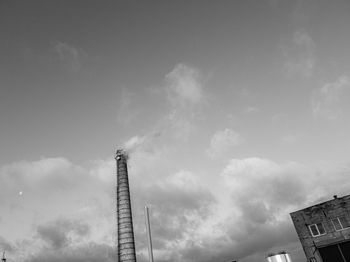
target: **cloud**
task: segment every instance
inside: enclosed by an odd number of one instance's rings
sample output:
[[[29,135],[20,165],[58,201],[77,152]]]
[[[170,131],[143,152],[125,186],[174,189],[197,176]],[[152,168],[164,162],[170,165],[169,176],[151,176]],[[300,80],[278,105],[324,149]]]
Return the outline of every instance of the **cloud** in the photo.
[[[254,157],[242,159],[231,159],[221,173],[222,185],[221,190],[227,195],[222,199],[229,199],[226,204],[220,201],[220,206],[226,210],[218,222],[223,228],[221,238],[209,240],[208,247],[221,239],[227,239],[217,251],[215,261],[235,258],[244,261],[260,261],[269,250],[277,246],[282,246],[298,241],[288,213],[314,203],[315,199],[319,200],[320,196],[327,196],[331,192],[341,192],[345,194],[350,189],[350,183],[346,181],[344,171],[333,171],[331,176],[328,171],[318,172],[295,162],[277,163],[268,159]],[[342,188],[337,188],[341,183],[345,183]]]
[[[10,251],[10,252],[14,250],[14,246],[4,238],[1,235],[0,237],[0,250],[4,252],[4,251],[7,252],[5,251]]]
[[[0,231],[12,241],[18,238],[30,235],[33,230],[31,224],[44,224],[48,221],[54,220],[59,217],[76,220],[84,219],[89,225],[93,225],[91,229],[91,237],[94,239],[101,239],[109,234],[111,219],[113,222],[113,212],[108,213],[113,206],[113,187],[110,187],[110,181],[115,179],[114,170],[113,166],[108,165],[110,161],[102,161],[94,163],[87,167],[82,167],[74,164],[64,158],[43,158],[37,161],[22,161],[6,165],[0,168],[0,183],[2,186],[0,193],[0,212],[4,218],[0,226]],[[44,234],[45,227],[38,231]],[[19,191],[23,192],[22,196],[17,195]],[[112,179],[105,179],[108,175]],[[99,220],[98,225],[96,225],[96,220]],[[55,236],[60,237],[59,232]]]
[[[223,171],[222,175],[224,178],[226,184],[233,192],[238,191],[235,196],[238,201],[248,202],[253,205],[255,201],[266,201],[260,206],[269,209],[288,204],[291,205],[301,203],[304,198],[304,184],[302,178],[304,169],[301,165],[291,162],[281,165],[267,159],[255,158],[248,158],[244,159],[231,159],[229,163]],[[245,195],[250,195],[250,198],[246,198]],[[257,219],[250,216],[248,216],[252,219]],[[244,203],[243,206],[248,203]]]
[[[239,203],[243,203],[241,211],[247,213],[246,207],[253,206],[257,203],[261,203],[260,207],[266,208],[269,212],[265,213],[265,218],[271,215],[277,220],[281,218],[280,215],[286,214],[290,210],[295,209],[303,205],[307,205],[323,196],[327,196],[331,192],[339,192],[339,195],[345,194],[350,187],[350,182],[347,182],[345,174],[350,166],[345,166],[338,170],[322,170],[312,169],[295,162],[289,162],[282,164],[277,163],[268,159],[253,157],[255,158],[235,159],[231,159],[221,174],[224,180],[224,184],[229,188],[232,193],[232,197]],[[249,215],[248,220],[257,218]]]
[[[310,201],[309,189],[312,184],[305,183],[305,178],[309,171],[306,167],[294,162],[279,164],[267,159],[257,158],[231,159],[221,173],[208,188],[207,178],[189,171],[183,170],[167,176],[153,176],[138,177],[136,187],[134,191],[138,196],[134,205],[134,213],[136,228],[138,253],[143,254],[141,261],[146,261],[147,253],[147,245],[141,231],[144,235],[143,216],[140,211],[145,202],[151,206],[151,224],[155,248],[155,257],[159,257],[163,261],[223,261],[236,258],[242,261],[260,261],[269,249],[298,241],[292,224],[289,218],[289,212],[301,207]],[[324,195],[328,191],[325,187],[312,196]],[[150,174],[149,169],[142,174]],[[317,181],[315,174],[313,181]],[[254,260],[248,260],[253,256]],[[130,159],[132,162],[133,154]]]
[[[137,135],[129,138],[124,142],[121,148],[122,149],[128,154],[130,155],[131,154],[143,152],[150,153],[156,150],[157,146],[159,146],[160,140],[165,131],[164,129],[159,129],[142,136]]]
[[[147,247],[143,209],[145,204],[150,205],[151,225],[153,234],[155,257],[160,261],[208,262],[235,259],[254,262],[260,261],[269,250],[277,246],[282,248],[298,241],[288,213],[313,203],[334,194],[342,195],[349,191],[350,185],[348,178],[349,165],[337,170],[314,170],[294,162],[278,163],[268,159],[255,157],[242,159],[230,159],[218,174],[180,169],[175,164],[181,163],[181,154],[166,147],[148,151],[143,144],[130,153],[129,164],[129,174],[138,261],[143,262],[147,261]],[[94,161],[83,167],[76,165],[64,158],[44,158],[37,161],[25,161],[11,164],[1,167],[0,184],[4,185],[0,199],[8,199],[0,205],[2,217],[0,244],[7,245],[9,256],[25,262],[38,261],[54,262],[67,261],[115,261],[115,161],[111,159]],[[23,197],[19,197],[16,185],[20,185],[24,192]],[[15,209],[10,206],[15,203],[19,203]],[[302,253],[301,247],[298,252]]]
[[[129,158],[129,169],[131,190],[133,197],[132,203],[135,232],[136,246],[139,256],[139,261],[147,261],[147,246],[143,210],[144,205],[150,206],[150,216],[155,258],[161,261],[174,261],[181,259],[181,252],[201,225],[212,212],[211,208],[215,203],[215,199],[211,192],[202,181],[201,176],[188,170],[173,171],[172,164],[178,160],[178,152],[173,152],[171,148],[159,146],[156,150],[148,150],[142,145],[133,150]],[[145,144],[148,143],[146,139]]]
[[[115,261],[114,247],[115,235],[115,206],[114,202],[115,164],[114,160],[105,160],[93,161],[88,167],[79,167],[64,158],[44,158],[33,162],[26,161],[14,163],[1,168],[0,183],[11,190],[1,191],[2,199],[7,199],[0,207],[1,213],[5,215],[2,220],[9,222],[0,224],[0,231],[19,243],[27,236],[28,244],[18,244],[14,250],[22,250],[10,252],[9,256],[21,261],[80,261],[84,260],[97,261],[98,255],[102,255],[98,261]],[[210,192],[202,185],[198,176],[189,171],[181,171],[173,173],[165,173],[169,155],[160,151],[145,151],[143,146],[132,153],[129,166],[136,234],[140,260],[147,249],[146,238],[144,234],[143,205],[150,204],[154,237],[155,251],[171,256],[176,248],[190,238],[192,233],[207,216],[214,199]],[[12,190],[18,184],[24,193],[23,197],[19,198],[17,189]],[[11,201],[21,203],[15,210],[11,212]],[[33,222],[36,226],[34,233],[32,226]],[[92,254],[93,248],[96,248],[96,254]]]
[[[315,50],[316,46],[313,40],[307,31],[303,30],[298,30],[294,32],[292,41],[289,43],[284,45],[282,48],[283,53],[286,60],[284,66],[285,71],[289,76],[300,75],[305,77],[309,77],[313,75],[315,70],[316,65],[316,61]]]
[[[144,134],[134,136],[128,139],[123,146],[130,150],[134,150],[134,148],[148,144],[156,138],[163,136],[165,140],[180,140],[187,141],[192,134],[196,131],[196,127],[195,123],[198,116],[198,112],[205,97],[201,81],[202,76],[199,70],[183,63],[181,63],[176,65],[172,71],[165,75],[165,80],[166,84],[163,87],[166,92],[168,100],[167,108],[164,113],[154,125],[152,129]],[[129,94],[124,101],[121,102],[121,107],[118,114],[118,119],[128,119],[128,112],[130,108],[130,98],[131,94]]]
[[[133,207],[137,250],[139,255],[139,262],[147,261],[147,247],[142,210],[144,205],[148,204],[151,208],[151,224],[154,242],[154,249],[155,257],[165,261],[182,261],[186,262],[195,261],[222,261],[237,259],[244,261],[256,262],[264,258],[265,254],[277,246],[282,248],[298,241],[295,231],[289,217],[289,212],[308,205],[311,201],[326,195],[331,189],[327,187],[330,175],[325,173],[321,174],[295,162],[289,162],[280,164],[268,159],[259,158],[231,159],[220,175],[210,174],[216,182],[208,182],[208,175],[183,170],[173,173],[169,167],[174,162],[179,162],[177,157],[172,154],[171,149],[167,148],[163,151],[145,151],[142,146],[137,148],[131,153],[129,161],[132,190],[134,198]],[[295,254],[302,257],[302,251],[300,247]],[[133,138],[134,142],[144,141],[140,138]],[[346,180],[337,174],[339,178],[337,182]],[[232,132],[221,130],[222,134]],[[312,183],[318,183],[316,188]],[[314,189],[310,194],[310,188]],[[323,182],[319,183],[320,177]]]
[[[54,51],[57,55],[59,60],[64,64],[71,70],[74,71],[78,71],[81,69],[82,65],[83,58],[86,56],[85,52],[80,49],[79,49],[68,44],[63,42],[55,42],[57,43],[53,44],[53,49]]]
[[[37,228],[38,237],[48,244],[50,248],[56,249],[60,249],[67,246],[71,245],[73,240],[76,242],[80,240],[78,239],[88,235],[90,231],[89,225],[76,220],[70,220],[63,218],[65,219],[58,219],[50,223],[43,225],[39,225]]]
[[[8,194],[12,189],[16,188],[14,197],[18,198],[18,192],[22,191],[23,193],[30,192],[34,194],[41,194],[46,195],[51,193],[69,189],[75,186],[83,175],[83,169],[77,166],[75,166],[65,158],[44,158],[37,161],[30,162],[26,161],[17,162],[1,167],[0,171],[2,175],[1,180],[2,184],[7,186],[6,190],[2,190],[0,194]],[[35,192],[36,188],[41,188],[40,192]]]
[[[176,103],[180,103],[181,105],[190,104],[195,104],[200,102],[203,98],[203,90],[201,82],[201,75],[199,71],[195,68],[182,63],[177,64],[173,70],[164,77],[168,85],[167,87],[169,92],[169,98],[172,102]]]
[[[166,85],[165,87],[168,93],[168,98],[170,102],[170,109],[163,119],[161,125],[163,125],[171,136],[177,139],[184,140],[188,140],[191,134],[195,132],[196,128],[195,121],[197,117],[198,109],[204,100],[205,95],[202,84],[202,75],[199,69],[190,66],[184,63],[180,63],[175,66],[173,70],[165,76]]]
[[[243,143],[244,141],[243,137],[238,133],[235,131],[231,129],[225,128],[227,129],[217,131],[212,137],[210,142],[210,146],[207,152],[211,157],[222,156],[229,153],[232,148],[237,146]]]
[[[168,176],[153,184],[140,190],[142,202],[145,202],[151,205],[152,214],[151,219],[152,220],[154,236],[156,240],[164,245],[173,245],[177,242],[182,242],[192,234],[203,220],[210,214],[210,207],[215,201],[212,195],[208,189],[201,185],[198,177],[189,171],[180,171],[172,175]]]
[[[314,90],[312,97],[312,112],[315,117],[323,117],[329,119],[335,119],[341,116],[341,108],[340,106],[341,98],[344,93],[350,86],[350,80],[348,76],[343,75],[337,78],[335,82],[329,83],[324,84],[321,88]]]
[[[32,254],[25,259],[24,262],[81,262],[85,261],[98,262],[113,262],[118,261],[116,251],[113,245],[101,244],[92,242],[90,243],[73,248],[74,247],[68,247],[59,251],[55,250],[51,250],[43,249],[39,252]]]
[[[103,251],[114,249],[115,236],[113,233],[115,224],[114,201],[115,168],[113,159],[94,161],[84,167],[74,164],[67,159],[59,158],[45,158],[35,161],[26,161],[16,162],[0,167],[0,183],[2,187],[0,194],[0,212],[3,218],[0,224],[0,231],[7,241],[6,248],[9,252],[8,256],[19,261],[81,261],[91,256],[92,261],[97,261],[97,257],[87,250],[95,247],[99,255],[102,251],[101,261],[111,261],[115,256],[111,257],[111,251]],[[18,195],[19,190],[24,191],[22,196]],[[4,243],[0,237],[0,244]]]
[[[145,136],[141,137],[137,136],[134,136],[132,137],[125,142],[123,147],[126,151],[130,151],[135,148],[139,146],[144,143],[144,142],[146,138]]]

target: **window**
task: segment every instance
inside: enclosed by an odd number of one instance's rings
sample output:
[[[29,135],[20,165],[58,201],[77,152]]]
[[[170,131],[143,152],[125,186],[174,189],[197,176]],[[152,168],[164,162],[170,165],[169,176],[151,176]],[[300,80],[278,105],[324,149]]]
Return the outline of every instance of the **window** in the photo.
[[[322,223],[319,223],[310,225],[309,226],[310,231],[313,237],[318,236],[326,234],[325,230]]]
[[[338,217],[331,220],[334,227],[336,231],[337,231],[350,227],[350,223],[348,222],[344,216],[340,217]]]

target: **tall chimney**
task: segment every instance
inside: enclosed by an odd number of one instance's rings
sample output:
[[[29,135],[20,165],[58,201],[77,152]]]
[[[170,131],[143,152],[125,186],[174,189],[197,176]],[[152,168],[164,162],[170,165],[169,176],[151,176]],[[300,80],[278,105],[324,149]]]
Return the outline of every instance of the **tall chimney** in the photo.
[[[135,246],[133,228],[129,186],[128,178],[127,161],[127,157],[126,153],[122,150],[117,150],[115,160],[116,158],[117,174],[117,224],[118,246],[118,262],[136,262]]]

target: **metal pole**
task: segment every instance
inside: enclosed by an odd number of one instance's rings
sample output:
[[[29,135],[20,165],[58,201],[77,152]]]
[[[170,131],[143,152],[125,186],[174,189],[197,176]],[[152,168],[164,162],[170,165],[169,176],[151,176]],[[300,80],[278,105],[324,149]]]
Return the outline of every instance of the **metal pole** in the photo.
[[[145,206],[145,217],[146,227],[148,242],[149,259],[149,262],[154,262],[153,257],[152,242],[151,235],[151,231],[149,217],[149,211],[147,206]]]

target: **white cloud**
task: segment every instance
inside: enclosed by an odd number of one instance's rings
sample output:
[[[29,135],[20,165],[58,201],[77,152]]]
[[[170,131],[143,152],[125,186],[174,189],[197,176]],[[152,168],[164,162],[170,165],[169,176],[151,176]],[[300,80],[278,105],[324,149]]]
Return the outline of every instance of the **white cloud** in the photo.
[[[136,135],[129,138],[124,142],[121,149],[125,150],[128,154],[138,153],[139,152],[146,151],[150,152],[154,150],[157,146],[159,141],[158,141],[164,133],[166,133],[165,127],[161,128],[156,128],[150,132],[145,135],[142,136]]]
[[[203,90],[201,82],[201,76],[199,71],[195,68],[182,63],[176,65],[174,69],[169,73],[167,74],[165,78],[168,84],[169,98],[174,102],[179,103],[183,105],[188,104],[195,104],[199,102],[203,99]]]
[[[108,216],[105,216],[105,210],[110,208],[109,205],[113,206],[112,202],[113,188],[109,188],[109,181],[100,176],[99,166],[94,164],[87,168],[76,165],[64,158],[43,158],[37,161],[27,161],[17,162],[4,166],[0,168],[0,183],[2,186],[0,193],[0,212],[4,220],[0,225],[0,231],[8,236],[10,241],[20,237],[30,235],[33,224],[40,224],[61,216],[68,218],[84,219],[88,223],[93,224],[96,219],[100,219],[98,231],[95,227],[91,228],[93,233],[92,237],[101,239],[106,232],[104,226],[110,223]],[[104,170],[114,179],[115,169],[113,168]],[[83,215],[79,210],[88,210]],[[17,194],[20,191],[24,193],[21,195]]]
[[[247,158],[245,159],[231,159],[229,163],[224,169],[222,174],[226,184],[235,195],[236,199],[240,201],[248,195],[251,196],[249,201],[264,201],[263,207],[271,208],[276,208],[279,206],[288,204],[291,205],[299,203],[304,199],[304,184],[302,179],[304,167],[296,163],[291,162],[281,165],[267,159],[255,158]]]
[[[70,70],[74,71],[78,71],[81,69],[82,63],[82,59],[87,55],[82,50],[63,42],[57,42],[53,45],[53,49],[56,54],[57,54],[60,61],[68,66]]]
[[[139,213],[144,202],[151,206],[151,221],[154,240],[156,244],[154,248],[156,252],[170,258],[168,261],[175,255],[181,260],[182,255],[179,251],[184,249],[189,241],[193,241],[193,236],[211,212],[211,207],[215,202],[213,196],[209,190],[201,184],[199,177],[189,171],[180,171],[157,180],[145,187],[138,188],[139,196],[135,204],[135,217],[140,217],[141,221],[136,218],[136,223],[142,227],[138,227],[139,231],[143,229],[143,218]],[[144,238],[139,244],[139,250],[143,249],[146,253],[147,245]]]
[[[307,31],[303,30],[298,30],[294,32],[293,38],[291,42],[286,44],[282,48],[282,50],[286,60],[284,65],[284,69],[289,76],[300,75],[305,77],[309,77],[313,75],[315,70],[316,65],[316,61],[315,50],[316,46],[313,40]]]
[[[332,195],[338,192],[342,195],[349,193],[350,185],[343,170],[333,170],[331,175],[328,170],[320,172],[306,167],[295,162],[279,163],[270,160],[255,157],[243,159],[231,159],[221,174],[222,178],[222,189],[230,200],[230,206],[224,206],[226,213],[226,219],[224,225],[226,234],[230,236],[232,243],[226,242],[220,253],[224,254],[228,250],[237,255],[240,261],[259,261],[268,250],[278,246],[288,245],[288,243],[297,242],[297,238],[288,213],[318,202],[322,199],[330,199]],[[252,260],[243,258],[249,255]],[[299,248],[300,255],[303,252]],[[252,255],[257,259],[253,260]]]
[[[129,156],[129,171],[136,242],[139,262],[147,262],[147,246],[144,223],[143,206],[147,203],[151,208],[151,223],[154,242],[155,255],[166,261],[202,262],[223,261],[234,258],[244,261],[260,261],[268,250],[276,246],[283,246],[298,241],[289,217],[289,212],[306,206],[316,200],[335,194],[341,195],[349,191],[348,168],[332,171],[316,171],[294,162],[278,163],[268,159],[259,158],[231,159],[219,175],[200,173],[174,168],[174,163],[179,163],[178,153],[170,150],[147,150],[143,147],[137,147]],[[50,158],[32,162],[26,161],[10,164],[0,168],[0,182],[2,186],[0,211],[2,218],[0,225],[0,243],[9,249],[9,255],[19,261],[83,261],[89,253],[94,261],[96,257],[86,251],[90,248],[98,253],[102,261],[112,261],[115,256],[113,249],[115,226],[115,161],[111,159],[94,161],[86,167],[77,166],[64,158]],[[19,198],[17,186],[25,193]]]
[[[32,191],[37,187],[41,187],[41,193],[48,194],[53,188],[56,191],[68,189],[80,179],[84,171],[81,167],[75,166],[65,158],[43,158],[39,160],[31,162],[25,161],[13,163],[2,167],[0,171],[2,174],[2,185],[8,185],[8,189],[5,192],[11,188],[18,188],[18,191]],[[65,183],[67,179],[71,182],[69,184]]]
[[[169,141],[173,139],[187,141],[196,129],[195,123],[198,116],[198,112],[200,108],[201,102],[203,102],[204,94],[201,81],[201,74],[199,70],[182,63],[176,65],[172,71],[164,76],[166,84],[163,88],[165,89],[168,100],[167,108],[164,113],[153,126],[151,130],[141,135],[137,135],[130,138],[124,143],[123,147],[129,151],[133,150],[137,147],[148,145],[155,140],[154,138],[161,136],[166,140]],[[122,123],[127,124],[138,114],[130,107],[132,94],[124,90],[123,90],[120,101],[121,106],[118,111],[118,121]]]
[[[229,163],[223,170],[222,175],[227,186],[234,195],[234,197],[238,202],[245,199],[248,201],[259,201],[273,213],[270,214],[277,214],[281,211],[285,213],[292,208],[297,208],[303,205],[309,204],[322,196],[332,195],[336,193],[345,194],[350,188],[350,182],[346,181],[346,177],[344,169],[348,171],[348,166],[338,170],[323,170],[321,171],[309,168],[296,162],[289,162],[282,164],[277,163],[268,159],[256,158],[236,159],[231,159]],[[250,196],[248,200],[246,196]]]
[[[264,253],[277,245],[281,246],[286,245],[292,241],[297,241],[292,224],[290,222],[288,211],[302,204],[307,198],[305,194],[307,188],[301,187],[305,173],[304,167],[292,162],[281,165],[270,160],[258,158],[249,158],[247,159],[232,159],[216,179],[216,185],[211,184],[211,192],[216,200],[209,205],[205,216],[196,217],[197,223],[190,223],[181,230],[187,230],[190,235],[184,234],[176,236],[176,244],[172,246],[176,253],[176,260],[186,261],[223,261],[235,259],[242,261],[259,261],[264,258]],[[199,180],[193,180],[187,172],[181,172],[172,176],[165,188],[171,191],[174,186],[185,192],[182,188],[199,188],[198,181],[203,181],[203,177]],[[170,216],[180,217],[182,213],[169,213]],[[169,254],[167,261],[174,261],[174,257]]]
[[[350,80],[348,76],[342,75],[336,81],[331,83],[327,83],[320,88],[315,90],[312,95],[312,112],[315,117],[324,117],[330,119],[334,119],[338,118],[341,114],[340,100],[345,90],[350,87]]]
[[[229,153],[232,148],[237,146],[243,143],[245,141],[244,140],[240,134],[235,131],[231,129],[225,128],[227,129],[217,131],[212,137],[210,142],[210,146],[207,152],[211,157],[222,156]]]
[[[125,151],[130,151],[144,143],[144,142],[146,138],[144,135],[143,137],[137,136],[133,136],[124,143],[123,149],[127,150]]]

